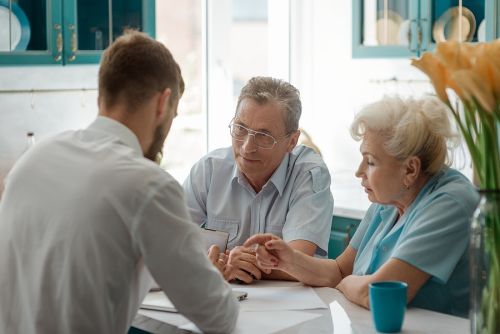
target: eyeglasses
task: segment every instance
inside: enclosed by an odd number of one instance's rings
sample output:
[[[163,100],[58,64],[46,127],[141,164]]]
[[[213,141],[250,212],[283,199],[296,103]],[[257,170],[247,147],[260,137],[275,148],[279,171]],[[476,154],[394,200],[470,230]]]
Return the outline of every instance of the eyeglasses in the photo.
[[[235,123],[231,122],[229,125],[230,133],[233,138],[238,141],[245,141],[247,136],[253,136],[253,140],[256,145],[260,148],[265,149],[272,149],[278,142],[287,137],[291,135],[289,134],[277,139],[269,134],[262,132],[256,131]]]

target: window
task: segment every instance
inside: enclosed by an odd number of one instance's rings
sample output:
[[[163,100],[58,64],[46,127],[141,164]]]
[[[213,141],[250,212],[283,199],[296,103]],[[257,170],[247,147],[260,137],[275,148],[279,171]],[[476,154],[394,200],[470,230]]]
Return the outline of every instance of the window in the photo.
[[[183,182],[193,164],[206,153],[205,119],[202,100],[202,77],[202,1],[198,0],[162,0],[156,2],[156,38],[167,46],[181,67],[183,77],[186,85],[184,94],[179,103],[178,115],[174,121],[164,147],[164,158],[161,166],[174,176],[179,182]]]
[[[207,2],[207,56],[206,60],[207,86],[207,126],[208,134],[206,147],[210,150],[231,145],[231,139],[227,127],[235,112],[236,102],[242,87],[253,76],[272,76],[289,80],[289,23],[288,0],[216,0]]]

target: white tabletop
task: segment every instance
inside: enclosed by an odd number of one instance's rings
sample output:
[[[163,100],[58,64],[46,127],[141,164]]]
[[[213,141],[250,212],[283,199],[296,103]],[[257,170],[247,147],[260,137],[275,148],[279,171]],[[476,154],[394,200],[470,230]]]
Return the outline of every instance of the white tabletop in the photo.
[[[303,334],[316,333],[377,333],[374,328],[370,311],[354,304],[346,299],[340,291],[330,288],[315,288],[315,293],[330,307],[326,309],[307,310],[308,313],[315,313],[321,316],[275,333],[288,334],[299,333]],[[469,320],[444,314],[416,308],[407,308],[402,333],[469,333]],[[156,333],[190,333],[177,327],[190,321],[178,314],[154,311],[141,310],[134,321],[133,326]],[[259,281],[254,284],[260,287],[277,287],[301,285],[301,283],[295,282],[271,281]]]

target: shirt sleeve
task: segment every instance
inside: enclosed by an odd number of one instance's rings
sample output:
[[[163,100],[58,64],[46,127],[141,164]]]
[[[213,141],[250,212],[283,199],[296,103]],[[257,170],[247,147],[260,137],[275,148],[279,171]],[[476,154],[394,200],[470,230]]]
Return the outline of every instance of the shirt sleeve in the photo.
[[[327,253],[333,212],[333,198],[330,189],[331,180],[327,169],[321,166],[317,166],[304,173],[301,174],[295,182],[293,195],[290,201],[290,206],[286,215],[286,219],[283,230],[283,237],[285,241],[300,240],[306,240],[315,243],[318,247],[316,254],[326,257]]]
[[[231,292],[231,288],[224,280],[218,271],[209,261],[202,246],[202,241],[199,228],[191,222],[185,205],[182,189],[176,181],[170,181],[151,191],[137,215],[132,228],[132,237],[138,250],[142,255],[150,273],[182,315],[194,322],[203,332],[212,333],[228,333],[234,329],[240,307]]]
[[[206,179],[206,173],[208,168],[203,159],[193,166],[188,176],[184,182],[183,187],[186,198],[186,202],[190,216],[194,222],[200,226],[206,222],[207,216],[206,204],[208,193],[208,185]]]
[[[467,247],[469,238],[469,225],[472,212],[449,194],[443,193],[425,202],[415,211],[413,217],[408,217],[407,229],[400,239],[392,256],[408,263],[429,274],[443,283],[447,282],[450,276]]]

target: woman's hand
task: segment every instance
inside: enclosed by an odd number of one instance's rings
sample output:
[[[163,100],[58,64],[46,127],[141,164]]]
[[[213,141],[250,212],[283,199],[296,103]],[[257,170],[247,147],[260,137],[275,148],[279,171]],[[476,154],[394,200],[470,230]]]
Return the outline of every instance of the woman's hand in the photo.
[[[244,243],[244,247],[254,247],[258,266],[264,269],[276,269],[286,271],[291,267],[293,260],[295,250],[288,245],[285,241],[271,234],[258,234],[251,237]]]
[[[372,279],[371,275],[361,276],[353,275],[349,275],[341,280],[340,283],[335,288],[339,290],[345,295],[345,297],[349,300],[357,304],[366,308],[369,308],[368,286]]]

